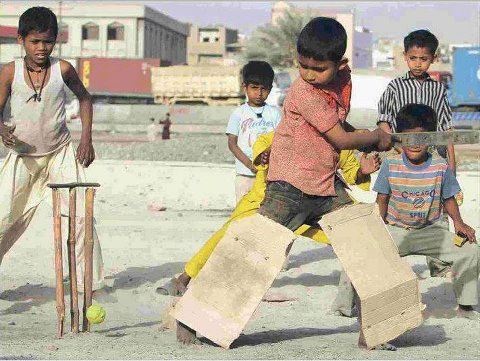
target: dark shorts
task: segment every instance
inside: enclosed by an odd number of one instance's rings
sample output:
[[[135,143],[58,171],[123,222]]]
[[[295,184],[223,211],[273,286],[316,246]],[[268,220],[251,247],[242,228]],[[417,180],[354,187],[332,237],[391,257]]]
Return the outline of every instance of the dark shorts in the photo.
[[[344,183],[340,179],[336,178],[335,183],[335,189],[337,196],[317,196],[305,194],[300,190],[289,183],[282,181],[277,181],[269,182],[267,186],[265,197],[259,209],[260,214],[269,218],[293,231],[300,227],[303,224],[318,226],[318,222],[322,216],[330,212],[353,202],[346,192]]]

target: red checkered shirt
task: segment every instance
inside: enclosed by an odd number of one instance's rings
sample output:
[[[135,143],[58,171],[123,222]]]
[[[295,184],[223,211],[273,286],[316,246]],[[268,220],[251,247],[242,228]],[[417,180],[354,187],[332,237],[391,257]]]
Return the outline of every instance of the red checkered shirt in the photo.
[[[269,164],[268,181],[286,181],[307,194],[322,196],[335,196],[334,183],[334,176],[339,162],[339,151],[323,135],[337,124],[344,122],[349,110],[352,85],[351,83],[350,68],[338,72],[335,81],[327,87],[318,88],[306,82],[300,77],[293,83],[284,102],[282,118],[275,132],[271,152]]]

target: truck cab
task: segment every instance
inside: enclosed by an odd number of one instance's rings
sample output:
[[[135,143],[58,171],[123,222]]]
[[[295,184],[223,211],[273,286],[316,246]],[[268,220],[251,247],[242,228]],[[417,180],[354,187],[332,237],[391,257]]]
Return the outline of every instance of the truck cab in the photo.
[[[480,107],[480,47],[460,47],[458,48],[454,48],[453,55],[453,77],[449,87],[449,101],[452,107],[457,108],[461,107],[479,111]]]

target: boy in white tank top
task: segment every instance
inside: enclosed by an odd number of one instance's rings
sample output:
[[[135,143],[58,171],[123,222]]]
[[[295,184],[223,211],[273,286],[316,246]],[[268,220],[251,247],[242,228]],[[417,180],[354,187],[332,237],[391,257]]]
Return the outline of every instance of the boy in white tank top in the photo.
[[[50,57],[56,42],[58,31],[57,19],[52,11],[44,7],[34,7],[25,11],[20,17],[18,31],[18,40],[25,50],[25,57],[6,64],[0,72],[0,135],[2,142],[9,150],[0,171],[0,265],[4,256],[25,231],[40,203],[51,194],[46,187],[47,183],[78,182],[85,181],[84,168],[92,163],[95,157],[91,134],[92,124],[92,104],[91,97],[83,85],[72,65],[63,60]],[[66,85],[77,97],[80,104],[80,115],[82,123],[82,131],[80,143],[75,153],[67,126],[65,113]],[[101,250],[96,231],[94,231],[94,280],[93,289],[97,290],[103,287],[103,264]],[[77,217],[77,236],[76,249],[78,264],[78,279],[83,281],[83,247],[84,221],[83,217]],[[10,98],[10,115],[2,114],[8,98]],[[62,201],[62,209],[68,209],[68,198],[63,194]],[[78,207],[83,207],[83,197],[79,196]],[[83,290],[83,284],[78,289]]]

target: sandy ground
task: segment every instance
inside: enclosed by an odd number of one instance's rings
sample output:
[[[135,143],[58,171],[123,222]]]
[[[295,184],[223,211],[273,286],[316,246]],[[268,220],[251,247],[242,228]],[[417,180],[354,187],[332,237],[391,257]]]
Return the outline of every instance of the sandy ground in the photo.
[[[110,293],[97,299],[107,310],[106,322],[93,327],[92,333],[75,335],[68,333],[61,341],[55,338],[56,321],[53,260],[51,207],[48,201],[44,203],[25,234],[6,257],[0,269],[0,358],[47,359],[287,359],[339,358],[344,359],[478,359],[480,347],[480,323],[454,317],[455,304],[451,284],[443,279],[429,278],[424,257],[409,257],[409,261],[422,279],[423,302],[427,304],[425,324],[394,341],[400,348],[397,352],[359,350],[356,346],[358,331],[356,320],[328,315],[329,307],[335,295],[340,269],[338,261],[329,247],[321,247],[305,239],[295,242],[290,260],[290,269],[280,274],[274,285],[275,290],[299,300],[282,303],[261,303],[256,313],[232,349],[226,350],[208,344],[188,347],[177,345],[173,332],[160,330],[162,312],[172,301],[173,297],[157,295],[155,289],[181,270],[184,263],[218,226],[222,224],[234,205],[233,165],[178,162],[98,160],[88,171],[89,179],[102,183],[96,201],[97,230],[101,239]],[[465,203],[461,209],[464,216],[480,232],[480,174],[478,170],[459,172],[459,180],[465,191]],[[153,203],[167,207],[163,212],[149,211],[148,206]],[[372,194],[356,192],[361,201],[372,200]]]

